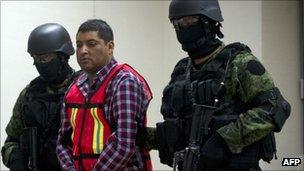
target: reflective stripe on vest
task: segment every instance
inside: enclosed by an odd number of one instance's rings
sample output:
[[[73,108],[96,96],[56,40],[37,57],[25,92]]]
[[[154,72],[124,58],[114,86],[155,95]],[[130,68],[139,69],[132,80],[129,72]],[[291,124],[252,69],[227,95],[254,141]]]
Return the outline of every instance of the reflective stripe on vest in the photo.
[[[150,101],[152,98],[152,94],[150,89],[144,78],[137,73],[133,68],[126,64],[119,64],[113,68],[100,85],[98,89],[91,98],[87,101],[77,86],[75,81],[71,86],[66,95],[65,100],[66,106],[66,110],[72,129],[73,129],[71,137],[73,144],[72,150],[75,161],[75,166],[77,170],[92,170],[97,160],[98,156],[102,151],[107,140],[112,133],[111,127],[104,116],[103,106],[105,102],[106,96],[106,88],[116,75],[122,68],[129,71],[137,77],[144,85],[144,89],[147,96]],[[146,161],[146,170],[152,170],[150,161]],[[146,125],[146,114],[145,116],[145,127]]]

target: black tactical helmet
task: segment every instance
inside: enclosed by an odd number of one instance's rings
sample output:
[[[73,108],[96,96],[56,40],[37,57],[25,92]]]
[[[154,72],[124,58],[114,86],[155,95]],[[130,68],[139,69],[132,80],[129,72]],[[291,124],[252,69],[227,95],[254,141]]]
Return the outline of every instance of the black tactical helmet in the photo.
[[[170,4],[169,11],[169,19],[172,20],[172,19],[181,17],[185,16],[202,14],[218,22],[222,22],[223,20],[220,9],[219,4],[217,0],[172,0]]]
[[[66,29],[62,26],[56,23],[49,23],[38,26],[31,33],[28,40],[28,50],[27,50],[31,55],[36,54],[42,54],[56,52],[61,52],[69,56],[74,54],[75,51],[72,45],[72,43],[69,35]]]

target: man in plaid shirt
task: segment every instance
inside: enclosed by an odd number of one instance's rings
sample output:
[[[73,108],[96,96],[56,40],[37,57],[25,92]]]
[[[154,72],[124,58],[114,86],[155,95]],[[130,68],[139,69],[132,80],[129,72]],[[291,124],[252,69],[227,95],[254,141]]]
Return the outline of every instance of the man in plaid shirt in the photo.
[[[84,72],[77,78],[66,93],[62,109],[61,119],[61,125],[58,138],[56,152],[63,170],[151,170],[151,164],[147,150],[135,144],[136,137],[141,130],[145,127],[146,112],[150,101],[152,97],[150,89],[144,79],[134,70],[130,66],[118,64],[113,55],[114,45],[112,28],[105,21],[95,19],[86,21],[80,26],[76,36],[77,51],[77,61],[81,68]]]

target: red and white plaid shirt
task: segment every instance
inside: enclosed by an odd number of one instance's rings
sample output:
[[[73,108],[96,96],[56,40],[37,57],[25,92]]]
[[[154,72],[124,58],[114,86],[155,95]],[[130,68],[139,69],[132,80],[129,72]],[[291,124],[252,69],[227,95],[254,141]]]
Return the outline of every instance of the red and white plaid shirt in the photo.
[[[93,170],[144,170],[145,166],[143,155],[140,151],[139,147],[135,146],[135,141],[138,128],[142,128],[144,125],[144,115],[146,112],[149,104],[149,100],[144,91],[143,85],[137,77],[127,70],[121,69],[106,89],[106,103],[103,108],[106,120],[107,120],[113,130],[113,132],[107,141],[103,150]],[[70,133],[72,128],[65,108],[65,104],[63,104],[61,114],[61,125],[57,142],[56,153],[63,169],[63,170],[70,171],[75,170],[72,154],[72,147],[65,143],[67,139],[71,139]],[[117,61],[114,58],[109,63],[97,72],[91,87],[89,85],[88,77],[86,73],[81,74],[76,81],[76,84],[87,99],[90,93],[93,94],[98,88],[101,83],[113,68],[117,65]]]

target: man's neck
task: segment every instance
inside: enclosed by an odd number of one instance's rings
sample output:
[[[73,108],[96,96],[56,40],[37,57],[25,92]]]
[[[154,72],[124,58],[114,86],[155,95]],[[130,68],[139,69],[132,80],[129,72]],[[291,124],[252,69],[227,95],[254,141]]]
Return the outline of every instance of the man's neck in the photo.
[[[90,87],[93,83],[94,78],[99,71],[104,67],[109,64],[111,60],[113,57],[112,55],[111,57],[110,57],[106,60],[105,61],[104,65],[101,66],[97,71],[93,72],[87,72],[89,83]]]
[[[199,65],[205,63],[207,61],[208,61],[214,57],[223,49],[225,45],[222,43],[219,47],[215,49],[212,53],[206,56],[200,57],[202,58],[195,59],[193,60],[193,64],[195,65]]]
[[[96,73],[92,74],[89,74],[88,72],[88,77],[89,85],[91,86],[93,83],[94,75],[95,77]]]
[[[69,78],[67,77],[64,81],[58,84],[51,84],[51,83],[47,85],[47,90],[51,92],[57,91],[68,84]]]

